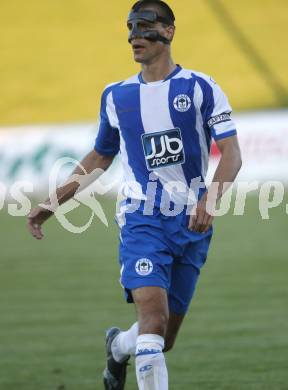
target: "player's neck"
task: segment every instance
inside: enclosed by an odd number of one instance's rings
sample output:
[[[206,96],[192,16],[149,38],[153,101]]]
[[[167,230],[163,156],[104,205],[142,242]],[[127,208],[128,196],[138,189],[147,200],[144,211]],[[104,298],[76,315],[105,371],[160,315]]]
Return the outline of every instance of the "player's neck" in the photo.
[[[142,64],[142,77],[144,81],[148,83],[163,80],[167,77],[175,70],[176,66],[176,65],[171,57],[167,58],[162,57],[149,64]]]

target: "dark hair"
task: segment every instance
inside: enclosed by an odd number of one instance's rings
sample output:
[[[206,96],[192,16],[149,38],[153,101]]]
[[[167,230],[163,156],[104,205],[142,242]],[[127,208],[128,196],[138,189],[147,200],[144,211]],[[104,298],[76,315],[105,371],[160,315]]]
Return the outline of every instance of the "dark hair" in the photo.
[[[141,8],[147,5],[155,5],[159,7],[163,12],[161,16],[163,16],[170,21],[171,21],[171,25],[174,25],[175,20],[175,16],[172,10],[168,4],[161,0],[139,0],[132,6],[132,10],[135,12],[139,11]]]

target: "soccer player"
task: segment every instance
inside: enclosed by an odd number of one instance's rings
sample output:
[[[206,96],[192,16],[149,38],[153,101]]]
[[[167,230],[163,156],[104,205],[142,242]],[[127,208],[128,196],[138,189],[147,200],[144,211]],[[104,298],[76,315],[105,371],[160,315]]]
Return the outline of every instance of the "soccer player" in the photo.
[[[205,263],[212,234],[213,214],[208,210],[209,190],[200,185],[197,192],[195,181],[203,184],[206,176],[211,140],[215,140],[221,153],[221,158],[212,181],[217,184],[213,200],[219,200],[225,191],[225,183],[233,182],[241,166],[241,158],[235,126],[231,118],[231,108],[225,95],[213,79],[205,74],[185,69],[174,63],[171,54],[171,45],[175,32],[175,18],[172,10],[164,1],[142,0],[133,5],[128,17],[129,41],[136,62],[141,64],[142,72],[126,80],[107,86],[102,96],[99,131],[94,148],[80,163],[89,174],[98,168],[106,171],[119,151],[124,173],[123,192],[126,198],[120,205],[117,218],[120,229],[120,248],[121,282],[125,290],[127,302],[134,302],[137,312],[137,322],[125,332],[114,326],[108,330],[106,336],[107,364],[104,374],[104,385],[106,390],[123,390],[125,385],[127,363],[131,355],[135,356],[137,384],[140,390],[167,390],[169,385],[164,353],[172,348],[194,292],[201,268]],[[39,240],[43,237],[41,226],[54,212],[38,206],[30,214],[28,224],[29,231]],[[79,182],[71,180],[56,191],[59,205],[74,196],[79,186]],[[73,173],[80,177],[84,172],[78,166]],[[191,200],[191,190],[194,195],[194,204]]]

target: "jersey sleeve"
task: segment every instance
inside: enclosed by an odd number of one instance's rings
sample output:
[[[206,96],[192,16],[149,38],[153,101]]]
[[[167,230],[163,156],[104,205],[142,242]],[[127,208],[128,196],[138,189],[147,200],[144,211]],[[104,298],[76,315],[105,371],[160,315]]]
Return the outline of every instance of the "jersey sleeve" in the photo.
[[[108,112],[108,103],[107,98],[111,90],[107,89],[102,94],[100,111],[99,124],[99,128],[95,143],[94,149],[100,154],[106,156],[114,156],[119,152],[120,148],[120,143],[119,130],[116,128],[111,126],[107,112]]]
[[[216,141],[228,137],[232,136],[237,134],[236,127],[231,117],[232,109],[230,105],[226,95],[215,81],[210,78],[205,87],[203,95],[203,101],[201,109],[204,125],[204,126],[209,128],[212,136]]]

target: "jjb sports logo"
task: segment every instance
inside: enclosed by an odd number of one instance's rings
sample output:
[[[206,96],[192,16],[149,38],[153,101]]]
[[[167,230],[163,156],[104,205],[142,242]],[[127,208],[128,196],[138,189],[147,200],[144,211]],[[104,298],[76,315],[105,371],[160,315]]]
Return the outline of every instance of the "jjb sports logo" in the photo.
[[[150,260],[146,258],[141,258],[143,259],[140,259],[136,262],[135,269],[138,274],[142,276],[146,276],[152,273],[153,269],[153,264]]]
[[[181,112],[185,112],[189,110],[191,106],[191,100],[189,96],[184,94],[181,94],[176,96],[173,102],[174,107],[177,111]]]
[[[172,165],[181,164],[185,162],[185,158],[181,132],[179,128],[174,128],[176,129],[167,130],[159,132],[143,134],[142,136],[142,140],[146,163],[148,170],[152,170]]]

